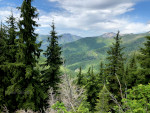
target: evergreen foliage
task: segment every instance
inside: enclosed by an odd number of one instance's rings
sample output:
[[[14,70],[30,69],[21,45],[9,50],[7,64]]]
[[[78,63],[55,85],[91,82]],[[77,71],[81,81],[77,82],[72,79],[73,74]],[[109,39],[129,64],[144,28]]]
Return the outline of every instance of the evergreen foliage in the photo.
[[[133,87],[131,87],[133,88],[128,90],[128,92],[127,90],[128,94],[127,98],[122,99],[123,105],[122,105],[125,111],[125,113],[146,113],[150,112],[150,101],[149,103],[150,97],[150,84],[144,85],[141,84]]]
[[[146,84],[148,84],[150,81],[150,36],[148,36],[146,37],[147,41],[144,43],[144,47],[140,49],[141,55],[140,54],[139,61],[141,62],[139,62],[141,66],[141,70],[140,68],[138,72],[139,74],[139,78],[138,76],[139,82],[139,83]]]
[[[17,28],[17,24],[16,26],[17,23],[15,17],[13,15],[13,11],[12,14],[8,17],[6,22],[8,25],[7,31],[8,33],[8,39],[7,46],[8,50],[7,48],[8,52],[7,51],[8,55],[7,58],[10,60],[7,62],[12,63],[16,62],[16,57],[15,59],[17,48],[16,43],[15,43],[17,35],[17,30],[16,32]]]
[[[11,72],[12,67],[15,63],[16,62],[16,58],[15,55],[16,57],[17,47],[16,43],[17,31],[17,25],[16,25],[17,23],[15,17],[13,15],[13,11],[12,14],[8,17],[6,22],[7,24],[7,44],[6,48],[5,52],[6,50],[6,56],[4,57],[7,57],[7,60],[3,66],[4,69],[7,74],[8,79],[7,86],[8,88],[11,84],[10,80],[14,77],[13,74],[12,70]],[[17,104],[16,99],[17,95],[14,93],[8,95],[7,93],[7,97],[8,101],[6,105],[10,112],[11,112],[17,109]]]
[[[44,66],[46,67],[43,69],[39,69],[41,65],[38,62],[40,55],[42,51],[40,48],[42,42],[36,43],[38,34],[35,33],[35,29],[39,26],[35,20],[38,16],[37,9],[31,5],[33,0],[23,0],[22,6],[18,8],[21,12],[20,18],[19,22],[16,22],[16,18],[14,17],[13,13],[7,18],[6,25],[1,23],[0,30],[0,112],[2,112],[5,105],[10,113],[14,113],[16,110],[23,109],[26,111],[29,109],[33,111],[44,113],[48,106],[49,105],[54,110],[58,112],[63,112],[68,113],[72,112],[79,113],[88,113],[92,112],[101,113],[107,113],[112,112],[119,113],[123,112],[128,113],[132,112],[135,113],[145,113],[150,112],[150,84],[148,84],[150,81],[150,36],[146,36],[147,41],[144,43],[144,47],[140,49],[140,54],[131,56],[129,61],[126,66],[126,69],[124,69],[125,62],[126,60],[123,53],[124,49],[121,44],[122,44],[122,38],[119,37],[119,31],[114,39],[114,42],[108,51],[109,43],[108,45],[104,43],[98,43],[93,46],[92,42],[97,41],[97,38],[93,38],[82,39],[73,44],[67,47],[72,47],[82,43],[87,40],[88,47],[82,49],[80,45],[81,50],[76,50],[69,49],[63,52],[67,54],[72,53],[68,57],[76,56],[68,62],[74,63],[77,60],[83,60],[80,55],[83,55],[85,62],[88,58],[88,60],[95,59],[97,55],[97,52],[102,52],[102,55],[106,49],[108,54],[107,61],[108,61],[106,65],[102,62],[100,64],[99,73],[95,74],[93,67],[89,68],[88,72],[83,74],[81,67],[77,76],[77,82],[68,77],[66,73],[62,77],[61,74],[60,68],[63,63],[61,55],[61,45],[58,44],[58,38],[57,34],[55,30],[55,25],[52,21],[50,36],[48,40],[49,45],[44,53],[46,60]],[[51,96],[51,100],[62,100],[60,101],[53,101],[49,103],[46,101],[50,99],[48,91],[49,92],[50,86],[53,90]],[[82,54],[79,53],[84,51],[89,51],[88,56]],[[80,54],[76,55],[73,53],[76,51]],[[141,38],[137,43],[144,41]],[[126,35],[126,38],[130,38],[130,35]],[[110,38],[106,40],[112,41]],[[78,68],[76,64],[74,68]],[[93,53],[92,49],[95,49]],[[98,50],[99,46],[101,48]],[[101,39],[101,41],[105,39]]]
[[[138,76],[137,69],[138,68],[137,65],[136,61],[137,63],[135,55],[135,53],[130,60],[129,63],[129,65],[126,71],[129,71],[125,74],[127,74],[126,77],[127,75],[126,81],[127,79],[128,88],[132,88],[132,87],[137,85],[138,81],[137,78]]]
[[[21,12],[20,19],[21,17],[21,19],[18,24],[19,28],[19,39],[17,39],[16,44],[18,49],[17,50],[15,57],[16,61],[11,63],[9,67],[9,71],[10,69],[12,74],[13,73],[11,80],[11,84],[8,88],[7,91],[7,95],[10,95],[15,94],[16,98],[16,108],[19,109],[26,109],[24,110],[31,109],[37,111],[44,108],[42,104],[43,104],[41,100],[44,100],[45,98],[45,94],[43,90],[39,81],[39,73],[36,71],[35,66],[36,68],[37,59],[40,55],[41,50],[39,48],[41,44],[42,43],[37,44],[36,41],[37,34],[35,32],[34,34],[35,27],[37,27],[38,26],[34,20],[38,15],[36,12],[36,8],[33,7],[31,3],[33,1],[29,0],[24,0],[21,7],[19,8]],[[17,34],[13,31],[16,29],[13,24],[14,19],[11,16],[10,18],[12,19],[7,22],[10,23],[10,27],[11,27],[9,31],[10,43],[14,44],[15,43],[14,39],[16,35]],[[14,111],[16,110],[15,108]]]
[[[8,85],[8,76],[4,68],[4,65],[7,60],[6,53],[7,55],[6,51],[7,43],[6,30],[5,26],[1,23],[0,30],[0,112],[2,111],[2,107],[5,105],[6,105],[7,98],[6,96],[6,92]]]
[[[104,85],[102,89],[98,95],[98,97],[95,109],[96,109],[96,112],[99,113],[99,112],[102,113],[108,113],[110,111],[110,107],[109,103],[110,97],[108,91],[106,90],[106,86]]]
[[[106,85],[106,77],[105,70],[103,62],[100,63],[100,67],[99,78],[98,76],[99,81],[101,84],[101,89],[105,83]]]
[[[60,66],[61,66],[63,62],[62,63],[61,52],[61,48],[58,43],[58,36],[56,36],[57,32],[56,34],[55,27],[54,23],[53,21],[51,28],[52,26],[52,31],[50,33],[50,37],[48,38],[49,46],[48,45],[47,49],[44,54],[47,59],[46,62],[45,66],[49,66],[49,68],[45,70],[44,75],[44,77],[45,85],[48,86],[47,88],[48,90],[49,86],[53,88],[54,91],[57,91],[58,87],[58,83],[62,82],[60,80]]]
[[[86,80],[87,82],[86,78],[87,79],[85,75],[83,73],[82,75],[82,70],[80,66],[79,73],[77,76],[77,85],[81,86],[79,87],[84,87],[82,86],[86,85]]]
[[[124,96],[122,95],[124,90],[125,90],[124,75],[124,63],[125,59],[123,55],[123,47],[121,47],[121,39],[119,35],[119,31],[116,36],[117,37],[114,37],[115,42],[114,42],[112,47],[109,48],[111,49],[107,52],[109,56],[108,55],[107,59],[109,63],[106,66],[106,73],[108,84],[108,86],[107,86],[110,92],[115,95],[118,100],[122,100],[120,99]],[[112,102],[111,99],[109,104],[112,104],[113,107],[114,102]]]
[[[94,107],[95,108],[97,97],[98,99],[98,94],[101,89],[101,85],[100,87],[101,84],[99,83],[98,74],[94,74],[93,69],[92,67],[91,71],[89,67],[89,70],[87,74],[89,75],[89,77],[87,81],[86,88],[87,98],[87,102],[91,103],[90,104],[90,108],[89,108],[91,112],[94,112],[95,111]]]

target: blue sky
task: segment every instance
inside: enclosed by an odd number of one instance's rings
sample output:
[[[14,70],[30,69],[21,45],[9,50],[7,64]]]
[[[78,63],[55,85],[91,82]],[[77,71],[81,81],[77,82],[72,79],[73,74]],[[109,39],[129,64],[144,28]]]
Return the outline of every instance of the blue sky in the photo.
[[[35,30],[40,34],[48,34],[50,30],[51,30],[50,25],[53,19],[54,19],[56,25],[56,29],[58,33],[58,34],[69,33],[81,36],[95,36],[100,35],[107,32],[116,32],[120,30],[122,34],[127,33],[140,33],[150,31],[150,0],[34,0],[32,4],[38,9],[39,14],[39,18],[37,21],[40,26]],[[16,10],[16,7],[20,6],[23,0],[0,0],[0,20],[5,21],[6,17],[10,15],[10,10],[12,9],[16,17],[19,18],[19,12],[20,11]]]

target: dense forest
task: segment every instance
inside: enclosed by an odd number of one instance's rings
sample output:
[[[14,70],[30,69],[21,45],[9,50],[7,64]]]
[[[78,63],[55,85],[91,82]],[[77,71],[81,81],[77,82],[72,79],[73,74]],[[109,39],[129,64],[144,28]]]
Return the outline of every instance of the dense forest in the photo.
[[[98,71],[94,73],[94,67],[90,63],[88,64],[89,69],[83,73],[82,66],[79,67],[78,74],[72,76],[67,70],[67,61],[62,53],[63,51],[62,47],[59,43],[54,21],[51,23],[50,37],[47,37],[48,46],[45,51],[40,48],[42,43],[37,41],[38,34],[35,33],[35,29],[39,26],[35,20],[38,18],[38,13],[36,8],[32,6],[32,0],[23,0],[22,5],[18,9],[20,12],[20,19],[17,21],[12,12],[5,22],[0,24],[0,112],[5,113],[30,113],[34,112],[41,113],[149,113],[150,111],[150,63],[150,36],[145,36],[145,41],[142,47],[138,49],[138,52],[131,52],[134,53],[127,57],[124,53],[128,51],[123,44],[123,40],[120,35],[119,31],[113,39],[113,41],[107,49],[103,48],[100,52],[106,51],[107,53],[105,61],[103,60],[97,61],[99,62]],[[39,63],[41,54],[45,57],[44,61]],[[90,45],[91,47],[95,47],[94,45]],[[95,45],[100,47],[103,45]]]

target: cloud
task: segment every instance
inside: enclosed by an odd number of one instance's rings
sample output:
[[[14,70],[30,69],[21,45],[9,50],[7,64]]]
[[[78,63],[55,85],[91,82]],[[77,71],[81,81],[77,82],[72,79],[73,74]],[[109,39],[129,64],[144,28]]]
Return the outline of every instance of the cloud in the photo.
[[[94,36],[99,35],[105,32],[115,32],[119,30],[123,33],[137,33],[142,32],[149,31],[150,27],[149,21],[148,23],[143,23],[131,21],[130,18],[124,17],[120,15],[122,15],[135,9],[134,8],[134,7],[138,0],[48,0],[51,2],[57,2],[57,7],[61,7],[58,9],[63,9],[63,10],[55,12],[51,12],[47,13],[46,11],[39,9],[38,9],[40,16],[39,14],[39,19],[36,19],[36,20],[40,26],[36,31],[40,34],[47,34],[51,31],[50,25],[53,19],[54,19],[56,25],[56,29],[59,34],[66,33],[70,33],[82,36]],[[0,19],[2,20],[6,19],[7,16],[10,15],[11,7],[1,7],[0,10]],[[19,13],[14,7],[13,9],[15,17],[19,17]]]
[[[123,14],[126,12],[133,10],[132,6],[135,4],[131,2],[126,2],[129,0],[124,1],[126,0],[117,1],[119,0],[104,0],[106,1],[98,0],[78,0],[74,0],[76,1],[70,0],[48,0],[51,1],[56,1],[61,5],[59,6],[63,8],[68,12],[60,13],[62,14],[54,13],[49,15],[56,17],[55,18],[57,19],[54,21],[65,24],[66,26],[75,28],[77,27],[85,29],[85,26],[87,30],[89,25],[95,24],[99,22],[109,21],[109,19],[112,19],[119,15]],[[60,22],[60,20],[62,21],[64,22]]]
[[[19,18],[20,13],[19,12],[16,8],[10,7],[1,7],[0,10],[0,19],[1,21],[5,21],[7,18],[8,17],[11,15],[11,11],[13,11],[13,13],[14,17]]]
[[[133,10],[134,10],[134,6],[138,0],[48,0],[51,2],[57,2],[61,8],[65,9],[65,11],[60,13],[55,13],[55,12],[47,14],[47,16],[41,20],[46,20],[47,17],[51,18],[55,18],[55,22],[58,28],[69,30],[64,32],[72,32],[72,30],[75,30],[76,34],[80,31],[80,32],[82,35],[81,30],[85,36],[89,36],[101,34],[101,33],[106,32],[115,31],[119,30],[123,33],[133,33],[144,32],[150,29],[149,24],[140,23],[131,21],[130,20],[129,18],[122,18],[121,15],[122,15]],[[94,34],[89,34],[89,33],[93,33]],[[139,28],[143,28],[142,30]]]

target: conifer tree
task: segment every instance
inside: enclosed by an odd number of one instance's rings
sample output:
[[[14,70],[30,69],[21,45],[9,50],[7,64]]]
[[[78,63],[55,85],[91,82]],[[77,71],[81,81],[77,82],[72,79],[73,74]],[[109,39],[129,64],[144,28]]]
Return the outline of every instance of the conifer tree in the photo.
[[[16,62],[16,58],[15,58],[17,50],[17,47],[15,41],[16,41],[17,33],[17,27],[16,22],[17,24],[15,17],[14,19],[13,13],[8,17],[6,22],[8,26],[7,27],[7,38],[6,51],[5,49],[6,53],[7,61],[6,61],[4,66],[3,64],[3,70],[4,68],[6,75],[7,73],[7,80],[8,78],[7,86],[8,88],[11,84],[11,78],[13,78],[13,71],[11,71],[12,67],[12,64]],[[17,109],[16,95],[17,94],[13,93],[9,95],[6,95],[7,99],[7,105],[6,103],[7,110],[8,108],[10,112],[15,110],[16,109]]]
[[[109,92],[106,90],[106,86],[104,85],[102,89],[98,95],[98,97],[95,109],[96,111],[96,113],[108,113],[110,110],[109,100],[110,100]]]
[[[15,41],[17,36],[17,30],[16,32],[17,28],[17,24],[16,26],[17,23],[15,17],[13,16],[13,12],[7,19],[6,23],[8,24],[8,32],[7,30],[8,34],[8,45],[7,43],[8,47],[8,54],[7,58],[9,59],[9,63],[14,63],[16,60],[15,56],[16,54],[17,49]]]
[[[17,30],[15,19],[13,15],[13,14],[9,17],[8,17],[6,22],[8,26],[4,28],[5,27],[1,26],[1,38],[3,38],[3,49],[1,49],[3,54],[1,60],[4,58],[6,59],[4,60],[3,61],[3,64],[0,66],[3,71],[3,76],[4,76],[2,80],[3,80],[4,83],[2,84],[4,88],[4,90],[3,97],[4,95],[5,99],[3,99],[5,103],[3,103],[9,110],[11,113],[12,109],[15,109],[17,105],[16,104],[15,97],[17,96],[14,94],[7,95],[6,93],[7,89],[11,84],[11,78],[13,78],[13,75],[11,71],[12,67],[12,63],[14,63],[16,58],[15,57],[16,53],[16,49],[17,49],[15,44],[15,40],[17,35],[16,28]]]
[[[101,85],[102,83],[102,87],[106,82],[106,79],[104,66],[103,61],[102,63],[101,61],[100,66],[99,78]]]
[[[84,75],[82,74],[82,70],[80,66],[79,73],[77,76],[77,85],[79,85],[81,87],[85,85],[86,85],[86,81]]]
[[[137,65],[135,55],[135,53],[130,60],[129,64],[128,68],[129,66],[128,70],[128,74],[126,80],[127,78],[127,82],[128,88],[132,88],[133,86],[137,85],[137,79],[138,75],[137,70]]]
[[[36,8],[32,6],[32,0],[24,0],[21,7],[19,8],[21,12],[20,18],[21,18],[18,24],[19,28],[19,38],[17,41],[17,45],[16,62],[12,64],[14,65],[12,67],[13,73],[13,77],[11,80],[12,85],[8,87],[7,93],[8,95],[14,92],[17,94],[16,100],[18,109],[26,109],[24,110],[31,109],[37,111],[41,109],[43,109],[44,105],[43,106],[43,101],[46,97],[46,95],[44,92],[39,79],[40,77],[39,71],[35,69],[37,61],[37,58],[39,58],[41,50],[40,47],[41,43],[36,43],[37,34],[34,31],[37,26],[36,21],[33,19],[37,18],[38,15]]]
[[[114,41],[113,45],[108,52],[107,52],[109,56],[108,55],[107,59],[109,63],[108,63],[106,68],[107,80],[109,82],[108,87],[109,91],[116,96],[117,96],[118,101],[119,100],[121,100],[121,96],[123,99],[123,91],[125,90],[125,86],[123,85],[125,85],[123,81],[124,81],[124,62],[125,58],[123,56],[123,51],[122,53],[123,47],[121,47],[121,38],[119,36],[119,31],[116,36],[115,38],[114,36],[115,43]],[[110,100],[110,105],[111,103],[113,107],[114,102]]]
[[[7,74],[4,69],[4,65],[7,60],[6,53],[7,40],[5,39],[7,39],[6,34],[6,29],[2,23],[1,22],[0,31],[0,112],[2,111],[2,107],[5,105],[6,106],[7,99],[6,95],[6,91],[8,84],[7,86],[8,81],[8,77]]]
[[[47,49],[44,54],[47,59],[46,62],[45,66],[49,66],[49,68],[45,70],[44,77],[45,85],[47,86],[47,90],[50,88],[48,87],[52,87],[55,93],[56,92],[57,92],[58,87],[58,83],[62,82],[59,80],[61,80],[60,67],[61,66],[63,62],[62,63],[61,52],[61,48],[58,43],[58,38],[57,34],[55,30],[55,26],[53,21],[51,27],[52,27],[52,31],[50,33],[50,37],[48,38],[49,46],[48,45]]]
[[[138,79],[138,83],[143,84],[148,84],[150,81],[150,36],[148,36],[144,37],[148,40],[144,43],[144,47],[140,49],[141,53],[141,57],[140,55],[139,60],[141,62],[139,62],[142,69],[139,69],[138,73],[139,75]]]
[[[95,107],[97,98],[98,98],[98,94],[101,89],[98,77],[98,74],[94,74],[93,71],[93,67],[90,71],[90,67],[88,73],[89,77],[87,81],[86,87],[87,97],[87,102],[91,103],[90,104],[90,111],[93,112],[95,111]]]

